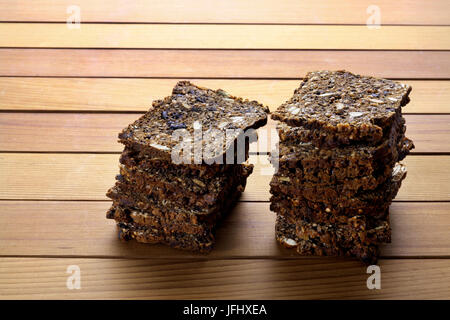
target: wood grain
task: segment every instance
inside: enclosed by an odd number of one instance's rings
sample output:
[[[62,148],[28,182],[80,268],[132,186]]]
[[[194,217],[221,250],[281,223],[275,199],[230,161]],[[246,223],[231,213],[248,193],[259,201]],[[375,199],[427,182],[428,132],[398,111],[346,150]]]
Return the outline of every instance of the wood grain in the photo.
[[[232,0],[224,1],[192,0],[188,6],[184,0],[155,0],[151,1],[137,0],[132,2],[125,0],[111,0],[106,3],[100,0],[79,0],[74,3],[72,0],[33,0],[32,2],[24,0],[16,0],[13,5],[7,0],[0,0],[0,21],[42,21],[65,22],[70,15],[66,12],[68,7],[74,4],[80,6],[82,22],[155,22],[162,23],[166,22],[175,23],[262,23],[307,24],[360,24],[365,25],[370,15],[366,9],[375,2],[368,0],[325,1],[305,0],[301,1],[295,0],[274,1],[270,0],[250,0],[246,1]],[[435,24],[448,25],[449,19],[450,6],[447,0],[421,1],[399,0],[394,2],[387,0],[377,0],[376,5],[381,9],[381,24]]]
[[[122,152],[124,146],[117,142],[118,133],[129,124],[136,120],[142,114],[122,114],[56,113],[2,113],[0,119],[0,151],[23,151],[84,152]]]
[[[0,177],[0,199],[31,199],[54,200],[106,200],[105,193],[113,184],[115,176],[118,172],[118,154],[54,154],[4,153],[0,156],[0,166],[2,170]],[[404,182],[396,199],[411,201],[450,201],[450,156],[436,156],[409,156],[404,162],[408,169],[408,176]],[[254,173],[249,178],[246,189],[241,199],[245,201],[269,201],[269,184],[273,171],[266,156],[255,156],[250,159],[255,165]]]
[[[225,218],[217,231],[215,248],[208,256],[177,250],[161,245],[152,245],[140,244],[133,241],[125,242],[119,241],[114,221],[104,218],[111,202],[57,201],[0,201],[0,222],[3,227],[0,236],[0,256],[42,256],[130,258],[177,259],[198,259],[263,258],[277,259],[282,258],[305,259],[289,249],[279,246],[274,237],[275,214],[269,210],[269,203],[260,203],[240,202]],[[396,202],[391,207],[392,243],[383,245],[381,255],[385,257],[450,257],[450,241],[448,237],[450,218],[450,203],[424,203]]]
[[[368,276],[366,268],[355,262],[324,259],[297,261],[275,260],[236,260],[191,262],[181,261],[170,261],[99,259],[57,259],[1,258],[0,263],[0,298],[5,299],[166,299],[407,299],[448,299],[450,295],[448,283],[450,279],[450,260],[385,260],[380,262],[381,272],[381,290],[368,290],[366,283]],[[66,272],[69,265],[79,266],[81,273],[81,290],[68,290],[66,284],[69,276]]]
[[[445,115],[405,115],[407,129],[406,136],[413,140],[416,148],[412,152],[450,152],[450,141],[448,141],[448,137],[450,137],[450,119]]]
[[[106,111],[147,111],[153,100],[169,95],[173,87],[179,79],[137,79],[81,78],[27,78],[1,77],[0,82],[0,110],[39,110]],[[221,88],[237,96],[245,97],[259,101],[269,106],[271,110],[275,110],[279,105],[288,99],[299,84],[301,80],[270,80],[220,79],[192,79],[192,83],[215,89]],[[406,113],[450,113],[450,81],[412,80],[402,80],[400,81],[412,85],[411,102],[402,110]]]
[[[186,78],[286,78],[297,79],[312,70],[331,69],[329,70],[344,69],[360,74],[364,74],[387,78],[434,79],[450,79],[450,51],[319,51],[313,50],[303,51],[281,50],[136,50],[116,49],[118,50],[95,49],[0,49],[0,76],[48,76],[71,77],[163,77]],[[40,63],[35,63],[38,57]]]
[[[75,29],[68,28],[66,23],[55,24],[35,23],[0,23],[0,47],[79,48],[133,48],[156,49],[323,49],[382,50],[450,50],[449,26],[384,26],[378,29],[370,29],[366,26],[308,25],[225,25],[163,24],[83,24],[81,28]]]
[[[141,114],[118,114],[104,113],[100,114],[82,113],[36,113],[10,112],[1,114],[0,121],[0,151],[41,152],[119,152],[123,151],[123,145],[117,142],[117,134],[129,124],[139,118]],[[427,153],[450,153],[450,142],[447,138],[450,134],[450,115],[405,115],[407,126],[407,136],[413,140],[416,147],[412,152]],[[270,138],[271,129],[275,129],[275,121],[269,120],[268,124],[259,130],[261,135],[265,132]],[[260,145],[256,152],[267,152],[271,151],[270,140],[269,143]]]

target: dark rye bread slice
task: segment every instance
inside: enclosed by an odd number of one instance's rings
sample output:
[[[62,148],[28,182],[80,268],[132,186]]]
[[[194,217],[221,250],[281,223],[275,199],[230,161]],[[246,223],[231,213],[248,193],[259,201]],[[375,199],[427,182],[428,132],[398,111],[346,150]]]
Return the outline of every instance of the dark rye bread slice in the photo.
[[[209,194],[212,196],[216,196],[220,193],[232,183],[234,179],[238,179],[241,175],[248,177],[251,173],[253,169],[253,165],[233,165],[229,170],[209,178],[198,177],[194,176],[180,176],[176,170],[166,169],[163,167],[154,167],[146,169],[141,169],[141,167],[134,167],[130,168],[120,164],[120,174],[123,179],[133,184],[137,190],[145,190],[154,185],[160,185],[175,191],[181,188],[183,192],[194,197],[198,195]]]
[[[282,122],[279,124],[285,124],[285,128],[290,130],[282,130],[278,131],[281,142],[305,142],[310,143],[319,148],[326,149],[332,149],[344,146],[354,145],[359,146],[376,146],[388,139],[393,126],[403,120],[404,121],[400,110],[398,110],[392,120],[393,124],[389,127],[383,129],[382,137],[374,142],[366,141],[351,140],[351,134],[345,138],[345,136],[334,136],[322,130],[314,129],[308,129],[304,127],[300,127],[290,126]],[[405,126],[404,130],[406,130]]]
[[[280,149],[283,154],[278,160],[272,153],[271,161],[274,166],[278,167],[277,174],[281,176],[287,176],[294,175],[303,180],[323,184],[336,184],[345,182],[349,179],[371,176],[376,177],[388,173],[386,170],[393,166],[395,162],[403,160],[414,146],[410,139],[403,137],[396,148],[396,151],[392,151],[389,156],[378,158],[374,158],[370,153],[358,152],[351,153],[351,149],[347,148],[349,152],[340,149],[336,152],[324,149],[312,149],[308,146],[301,144],[297,146],[285,146],[281,145]]]
[[[399,135],[404,134],[406,130],[405,120],[400,111],[397,111],[392,124],[390,127],[383,130],[383,136],[377,143],[369,143],[365,141],[340,144],[331,142],[331,144],[326,145],[322,140],[327,138],[327,136],[321,132],[317,130],[308,129],[304,127],[299,127],[291,126],[283,122],[278,122],[277,127],[277,132],[279,136],[279,141],[284,144],[299,143],[297,142],[309,143],[319,148],[330,149],[348,146],[365,147],[376,147],[390,140],[397,139]]]
[[[304,193],[316,193],[316,199],[319,197],[334,197],[347,198],[355,196],[362,192],[375,190],[379,189],[382,184],[386,186],[386,182],[390,179],[395,168],[388,164],[371,175],[358,177],[340,179],[339,181],[326,181],[325,179],[319,182],[308,180],[303,176],[280,171],[273,175],[271,182],[271,186],[275,186],[276,189],[279,185],[290,186],[300,190]],[[309,197],[308,199],[313,199]]]
[[[340,192],[347,196],[352,195],[360,191],[376,189],[379,185],[383,183],[391,177],[393,168],[389,165],[384,167],[384,171],[365,176],[338,179],[336,175],[333,175],[333,171],[320,174],[310,179],[302,175],[289,172],[289,170],[279,170],[273,177],[273,183],[285,183],[302,189],[307,188],[318,188],[325,190]]]
[[[223,205],[219,207],[215,211],[208,214],[204,214],[200,211],[192,208],[187,208],[179,205],[169,200],[158,202],[151,200],[147,202],[140,201],[138,196],[122,193],[114,200],[112,205],[106,216],[109,219],[113,219],[119,222],[132,222],[140,223],[144,225],[156,225],[159,223],[166,224],[170,222],[180,224],[210,224],[215,221],[217,216],[223,212]]]
[[[352,240],[359,240],[363,242],[374,244],[389,243],[391,242],[391,230],[390,225],[389,212],[386,212],[384,219],[374,219],[363,216],[354,216],[342,221],[333,223],[323,222],[318,223],[313,221],[299,220],[295,222],[296,228],[296,234],[299,239],[309,240],[323,233],[333,232],[337,238],[341,238],[339,243],[344,244],[348,241]],[[327,239],[326,237],[321,237],[321,243],[326,243]],[[341,230],[347,232],[347,236],[342,234]],[[331,245],[334,241],[330,239],[330,243]]]
[[[225,197],[224,201],[216,211],[206,215],[198,212],[192,208],[179,206],[168,200],[161,202],[150,201],[146,202],[137,202],[135,194],[129,195],[121,194],[117,199],[113,200],[113,204],[107,213],[106,217],[122,223],[133,223],[139,226],[143,226],[162,227],[167,229],[193,233],[200,231],[211,230],[225,213],[236,203],[242,192],[241,188],[235,188]],[[186,228],[181,230],[175,228]]]
[[[203,216],[184,212],[172,211],[166,208],[165,210],[152,211],[152,213],[136,210],[125,209],[114,205],[108,213],[107,217],[115,219],[119,228],[119,239],[126,240],[134,239],[138,242],[155,244],[160,243],[179,249],[208,253],[212,248],[215,242],[215,229],[222,218],[229,212],[236,202],[240,195],[240,191],[236,190],[228,196],[221,209],[214,214]]]
[[[347,223],[337,224],[320,224],[302,221],[296,222],[296,233],[298,238],[302,240],[297,248],[299,253],[308,252],[312,248],[317,246],[322,247],[318,251],[327,255],[336,255],[337,253],[347,255],[353,255],[359,258],[366,263],[373,264],[378,258],[372,250],[367,250],[372,246],[377,246],[383,243],[391,243],[391,230],[389,220],[380,220],[377,226],[367,227],[365,221],[353,216]]]
[[[394,163],[404,159],[414,147],[412,141],[404,136],[404,120],[401,116],[400,120],[391,128],[391,132],[387,139],[377,146],[354,145],[329,149],[318,148],[310,143],[295,142],[291,140],[278,143],[279,148],[271,154],[271,161],[278,170],[277,174],[280,176],[291,177],[295,175],[298,179],[319,184],[328,185],[333,184],[346,183],[352,178],[352,184],[356,186],[354,178],[358,178],[361,182],[368,181],[369,177],[375,185],[384,181],[390,174],[390,168],[392,168]],[[279,127],[287,127],[285,124]]]
[[[390,203],[396,196],[401,185],[402,180],[406,177],[406,167],[398,163],[394,168],[391,178],[373,190],[359,192],[350,196],[338,192],[330,188],[313,187],[301,189],[288,183],[279,183],[274,176],[270,184],[270,193],[276,197],[280,197],[287,196],[291,198],[314,203],[322,204],[327,211],[340,211],[345,208],[362,209],[366,207],[376,207],[384,203]],[[313,204],[307,206],[314,208]]]
[[[289,126],[283,123],[277,124],[277,130],[280,140],[277,145],[279,149],[273,151],[273,162],[279,161],[280,166],[287,165],[293,167],[296,163],[300,166],[313,167],[317,167],[316,163],[319,161],[320,167],[331,168],[343,166],[347,166],[346,162],[356,162],[362,165],[381,164],[383,165],[399,161],[399,157],[403,157],[414,147],[411,141],[405,138],[405,119],[400,115],[394,122],[385,138],[376,145],[358,144],[348,145],[332,148],[334,149],[319,148],[309,141],[303,141],[296,138],[296,132],[300,128]]]
[[[325,147],[333,147],[355,143],[361,143],[376,144],[381,141],[394,122],[401,114],[401,108],[409,102],[410,86],[389,80],[357,75],[344,71],[317,71],[308,73],[294,93],[293,97],[282,105],[271,115],[273,119],[282,121],[291,126],[301,127],[310,130],[308,140],[318,146]]]
[[[140,243],[155,244],[163,244],[178,249],[198,252],[201,253],[209,253],[214,245],[215,241],[214,235],[211,233],[206,233],[198,235],[180,232],[166,232],[162,229],[138,226],[132,223],[118,223],[117,225],[119,229],[119,239],[124,240],[129,240],[133,239]]]
[[[169,201],[177,204],[197,211],[201,214],[208,214],[220,207],[228,195],[237,189],[242,192],[245,188],[247,178],[253,169],[253,165],[236,165],[238,170],[236,170],[234,175],[225,176],[221,179],[215,182],[217,185],[210,189],[209,192],[198,192],[189,189],[185,186],[192,183],[187,179],[185,184],[181,183],[184,181],[181,176],[179,183],[170,183],[145,174],[136,174],[125,177],[121,174],[118,178],[123,177],[123,179],[116,182],[116,185],[107,192],[107,196],[112,199],[117,199],[124,194],[132,195],[138,201],[145,203],[151,201],[156,202]]]
[[[156,207],[151,210],[142,211],[133,207],[124,206],[116,202],[114,202],[108,212],[106,217],[122,223],[132,223],[137,226],[162,229],[168,232],[180,232],[194,234],[201,234],[212,230],[223,213],[225,212],[226,208],[213,214],[205,215],[197,215],[184,212],[180,212],[170,209],[160,209]]]
[[[213,90],[196,86],[188,81],[179,81],[173,89],[172,95],[160,100],[153,101],[153,106],[147,113],[123,130],[119,135],[119,141],[134,150],[139,151],[146,148],[146,155],[156,158],[170,160],[172,151],[181,141],[173,140],[172,136],[175,130],[182,129],[191,136],[192,148],[195,153],[195,145],[201,151],[206,151],[207,143],[214,154],[203,154],[202,159],[195,158],[193,153],[190,158],[191,163],[199,164],[202,160],[209,165],[213,160],[225,158],[226,152],[231,150],[235,156],[236,152],[232,149],[239,137],[244,137],[242,131],[249,129],[256,129],[266,124],[268,108],[257,102],[232,96],[221,89]],[[225,139],[218,136],[217,140],[195,135],[193,131],[204,132],[208,130],[215,130],[224,135]],[[196,154],[202,155],[202,152]]]
[[[224,174],[236,166],[233,164],[189,164],[175,164],[170,161],[150,157],[145,153],[145,149],[140,151],[136,151],[126,146],[119,159],[120,163],[129,168],[138,167],[142,170],[157,168],[162,172],[169,171],[180,177],[203,179],[210,179],[218,175]]]
[[[296,197],[278,195],[270,197],[270,209],[285,218],[292,223],[296,221],[301,220],[316,222],[332,223],[346,221],[349,217],[358,216],[368,217],[370,219],[384,219],[391,202],[384,202],[371,204],[364,206],[347,207],[333,206],[317,202],[310,201]]]
[[[300,144],[297,146],[288,148],[292,152],[280,162],[277,172],[273,176],[273,183],[283,183],[292,185],[302,189],[307,188],[317,188],[333,190],[340,193],[341,192],[348,196],[353,194],[359,191],[376,189],[381,184],[388,180],[392,176],[393,166],[397,160],[401,160],[408,154],[413,145],[409,139],[403,138],[398,146],[396,147],[397,151],[391,151],[389,156],[382,157],[381,159],[369,159],[372,154],[357,150],[338,150],[335,152],[315,148],[308,154],[305,147]],[[385,164],[386,158],[390,158],[389,162]],[[352,149],[349,147],[340,149]]]
[[[365,228],[365,223],[360,221],[356,217],[347,223],[339,224],[325,224],[309,223],[300,221],[296,224],[290,223],[281,216],[277,216],[275,231],[277,241],[284,246],[288,248],[295,248],[300,255],[313,256],[350,256],[355,257],[367,264],[376,264],[379,254],[379,244],[390,242],[391,238],[390,226],[388,221],[380,221],[380,224],[374,228],[368,229]]]
[[[207,215],[212,214],[222,209],[223,204],[226,202],[230,195],[243,192],[245,188],[247,178],[253,167],[252,165],[235,165],[240,167],[241,172],[233,177],[227,177],[228,183],[227,187],[215,194],[208,193],[206,194],[195,194],[187,192],[179,187],[175,187],[162,183],[149,183],[147,180],[144,187],[140,188],[135,185],[124,180],[115,182],[117,184],[106,193],[108,197],[122,206],[130,206],[144,211],[163,210],[168,209],[177,212],[181,215],[184,212],[194,215]]]
[[[218,213],[204,216],[208,219],[201,219],[201,222],[197,220],[196,223],[193,223],[195,215],[191,215],[181,214],[185,219],[179,219],[177,211],[171,211],[169,210],[163,211],[157,208],[151,213],[113,203],[107,214],[107,218],[113,219],[117,222],[127,224],[131,223],[140,227],[155,228],[163,230],[166,232],[178,232],[199,235],[211,232],[211,230],[214,226],[219,215]],[[190,217],[192,221],[181,221],[184,220],[188,220]]]
[[[340,224],[353,223],[356,219],[359,224],[364,223],[367,230],[379,226],[381,220],[388,220],[389,210],[388,211],[390,203],[383,203],[376,207],[363,208],[359,210],[348,208],[339,213],[320,208],[320,205],[314,208],[310,207],[308,201],[304,201],[295,199],[280,198],[272,197],[270,206],[271,210],[275,212],[289,222],[294,224],[300,221],[310,223],[333,224]]]

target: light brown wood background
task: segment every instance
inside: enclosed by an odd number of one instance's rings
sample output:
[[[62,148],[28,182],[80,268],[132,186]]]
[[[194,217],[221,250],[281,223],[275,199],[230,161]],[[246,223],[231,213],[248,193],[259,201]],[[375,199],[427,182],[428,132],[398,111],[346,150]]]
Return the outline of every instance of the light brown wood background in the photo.
[[[67,9],[72,1],[33,0],[0,0],[0,298],[51,299],[109,298],[198,299],[242,298],[247,299],[383,299],[450,299],[450,2],[445,0],[427,1],[377,1],[381,14],[381,29],[367,29],[368,7],[373,1],[358,0],[336,1],[259,0],[241,1],[174,0],[134,1],[77,0],[81,10],[81,29],[67,29]],[[353,72],[395,79],[413,86],[411,102],[404,110],[408,128],[407,135],[415,141],[416,150],[404,161],[408,168],[408,176],[392,207],[393,242],[383,247],[380,263],[382,274],[382,290],[368,290],[366,269],[358,261],[349,259],[302,257],[278,246],[274,239],[274,215],[269,209],[267,165],[263,154],[253,156],[256,167],[241,201],[225,220],[218,231],[216,248],[208,257],[163,247],[119,242],[113,221],[104,218],[109,203],[104,193],[114,182],[121,146],[115,141],[118,131],[148,109],[152,100],[167,95],[178,79],[189,79],[203,86],[225,89],[233,94],[259,100],[273,110],[290,96],[304,74],[315,69],[346,69]],[[81,269],[81,290],[67,290],[68,265],[78,265]]]

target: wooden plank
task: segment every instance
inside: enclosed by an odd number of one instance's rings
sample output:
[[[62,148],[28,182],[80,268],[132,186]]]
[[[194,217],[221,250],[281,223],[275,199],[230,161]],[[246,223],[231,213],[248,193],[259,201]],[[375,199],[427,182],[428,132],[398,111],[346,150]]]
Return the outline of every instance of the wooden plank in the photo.
[[[326,259],[298,261],[282,260],[236,260],[191,262],[181,261],[128,260],[108,259],[55,259],[1,258],[0,263],[0,298],[5,299],[177,299],[434,299],[448,299],[450,295],[448,283],[450,279],[450,260],[388,260],[380,262],[381,272],[381,290],[369,290],[366,283],[369,276],[366,272],[366,268],[355,262],[341,261],[331,261]],[[72,265],[79,266],[81,290],[68,290],[66,283],[68,279],[67,268]]]
[[[118,114],[104,113],[100,114],[82,113],[37,113],[10,112],[0,114],[0,151],[41,152],[119,152],[123,151],[123,145],[117,143],[117,134],[130,123],[136,120],[142,114]],[[416,147],[412,152],[427,153],[450,153],[450,142],[447,138],[450,134],[450,115],[405,115],[407,126],[407,136],[414,141]],[[264,130],[270,138],[271,130],[275,128],[275,121],[269,120],[268,125],[260,129],[261,134]],[[270,141],[265,145],[261,144],[256,152],[267,152],[271,150]]]
[[[415,147],[413,152],[450,152],[450,141],[447,140],[450,135],[450,118],[446,115],[405,115],[407,128],[406,135],[414,141]]]
[[[2,77],[0,81],[0,110],[36,110],[93,111],[147,111],[153,100],[169,95],[173,87],[179,79],[138,79],[80,78],[26,78]],[[301,80],[256,80],[234,79],[191,79],[193,83],[214,89],[221,88],[237,96],[247,97],[264,103],[274,110],[291,96],[294,90],[299,84]],[[414,87],[411,93],[411,101],[403,110],[407,113],[450,113],[450,81],[416,80],[400,80]]]
[[[2,169],[0,177],[0,199],[84,200],[105,200],[105,191],[113,185],[115,176],[118,172],[118,154],[52,154],[2,153],[0,157],[0,165]],[[450,156],[409,156],[404,162],[408,168],[408,175],[396,199],[411,201],[450,201]],[[249,178],[246,190],[241,199],[245,201],[269,201],[269,184],[273,171],[265,155],[251,158],[255,166],[254,172]]]
[[[32,23],[0,23],[0,47],[47,48],[120,48],[169,49],[342,49],[365,50],[450,50],[449,26],[384,26],[378,29],[371,29],[366,26],[306,25],[206,25],[182,24],[83,24],[82,28],[74,29],[68,28],[66,23]]]
[[[297,79],[312,70],[331,69],[329,70],[346,69],[355,73],[391,78],[446,79],[450,77],[450,51],[330,51],[254,50],[132,50],[120,49],[116,50],[96,49],[0,49],[0,76],[48,76],[71,77],[160,77],[189,78],[286,78]]]
[[[269,210],[269,203],[258,203],[240,202],[224,219],[217,231],[215,248],[208,256],[177,250],[161,245],[152,245],[140,244],[133,241],[125,242],[119,241],[114,221],[104,218],[111,202],[55,201],[0,201],[0,222],[3,227],[0,236],[0,256],[11,256],[119,257],[124,258],[151,257],[155,259],[191,259],[268,258],[286,258],[305,259],[291,250],[281,247],[274,239],[275,214]],[[381,253],[383,257],[409,257],[413,256],[440,257],[450,257],[450,240],[448,236],[450,217],[450,203],[422,203],[396,202],[391,207],[392,243],[384,245]]]
[[[75,3],[70,0],[61,0],[56,2],[51,0],[16,0],[12,6],[9,0],[0,0],[0,21],[42,21],[65,22],[70,15],[66,12],[68,7],[75,4],[81,8],[81,21],[86,22],[153,22],[162,23],[166,22],[177,23],[274,23],[297,24],[365,24],[371,14],[367,12],[369,6],[375,4],[369,0],[323,1],[305,0],[301,1],[293,0],[276,1],[270,0],[252,0],[244,1],[234,0],[224,1],[192,0],[188,6],[184,0],[155,0],[151,1],[139,0],[131,2],[124,0],[111,0],[106,3],[100,0],[79,0]],[[447,0],[421,1],[399,0],[394,2],[387,0],[379,0],[375,3],[380,9],[382,24],[435,24],[448,25],[449,19],[450,6]]]
[[[0,189],[4,199],[53,199],[56,195],[56,199],[67,199],[104,200],[107,189],[113,185],[115,176],[118,172],[118,161],[119,155],[101,154],[0,154],[0,160],[2,171],[0,177]]]
[[[123,148],[122,144],[118,143],[118,133],[129,124],[136,120],[142,114],[111,114],[61,113],[1,113],[0,118],[0,151],[9,151],[80,152],[122,152]]]

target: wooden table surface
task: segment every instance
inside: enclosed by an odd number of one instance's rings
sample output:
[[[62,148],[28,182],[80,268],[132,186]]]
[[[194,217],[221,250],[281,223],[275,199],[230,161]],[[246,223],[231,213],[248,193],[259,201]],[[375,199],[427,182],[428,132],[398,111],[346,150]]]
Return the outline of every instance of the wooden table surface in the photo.
[[[92,0],[74,0],[81,10],[81,29],[69,29],[66,23],[72,1],[32,0],[0,0],[0,298],[51,299],[109,298],[192,299],[295,299],[328,298],[347,299],[450,298],[450,2],[446,0],[427,1],[385,0],[308,1],[288,0],[213,1],[201,0],[110,1]],[[104,218],[109,202],[104,193],[114,182],[121,147],[116,141],[118,131],[150,107],[152,100],[168,95],[178,79],[190,79],[200,85],[224,89],[234,94],[256,99],[274,109],[291,95],[305,73],[317,69],[345,69],[357,73],[397,79],[412,86],[411,102],[404,110],[408,128],[407,135],[415,141],[416,148],[404,162],[408,168],[408,176],[391,208],[393,235],[392,243],[383,247],[381,260],[381,290],[368,290],[366,267],[354,259],[301,257],[277,245],[274,239],[274,214],[269,209],[268,175],[263,174],[265,154],[253,155],[257,165],[240,202],[225,220],[218,231],[216,248],[209,256],[202,256],[163,247],[118,241],[114,222]],[[66,284],[70,264],[81,269],[81,289],[69,290]],[[366,24],[373,2],[380,8],[382,26],[378,29],[368,28]]]

